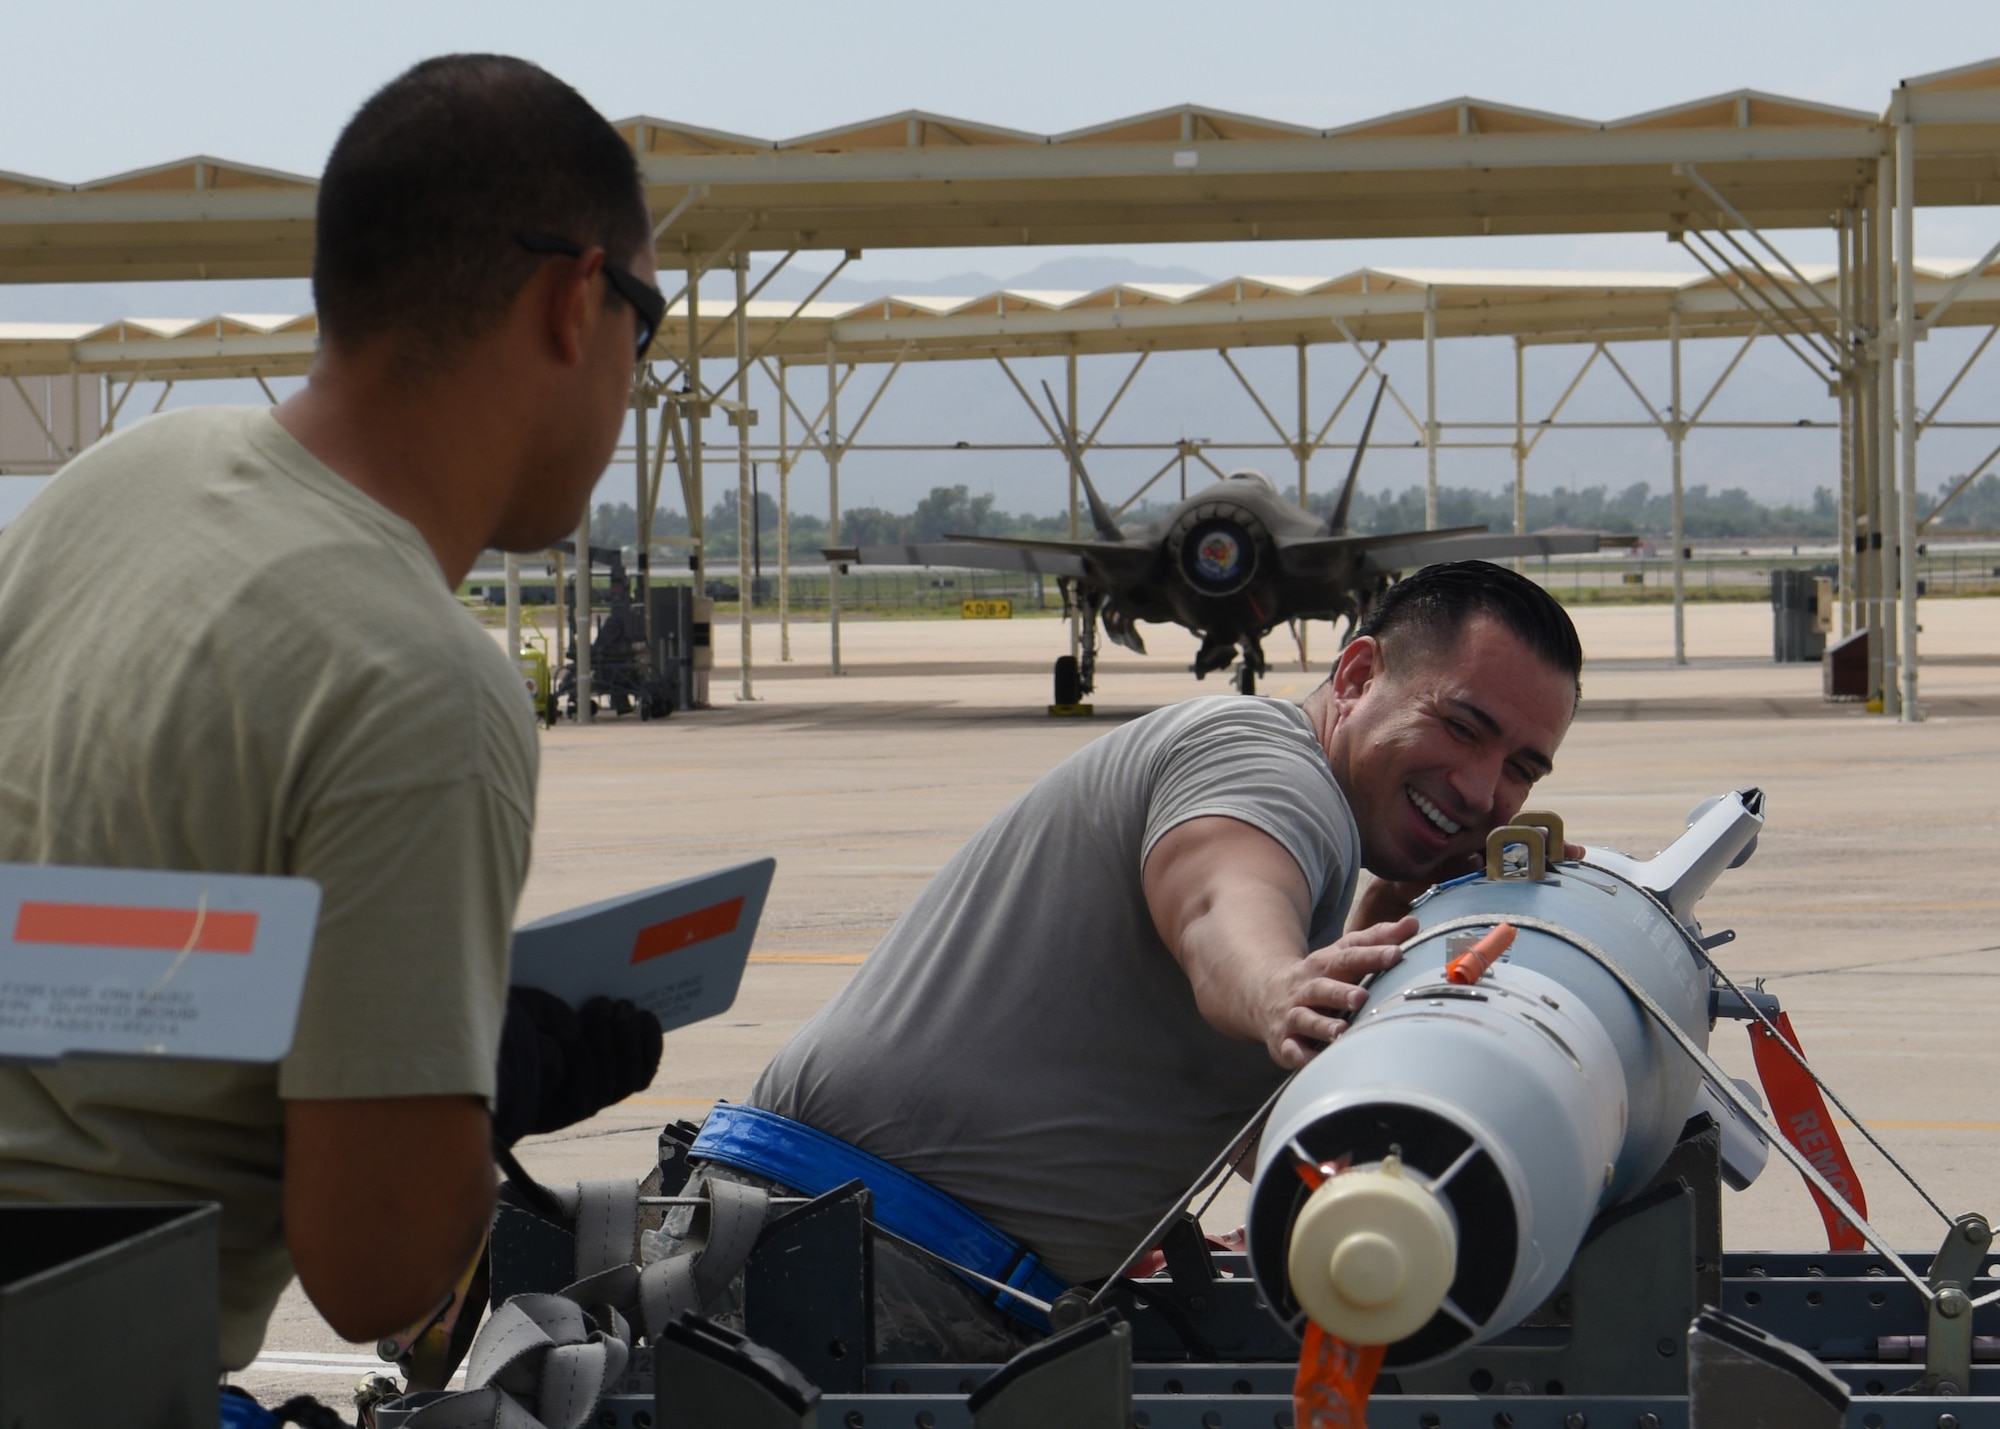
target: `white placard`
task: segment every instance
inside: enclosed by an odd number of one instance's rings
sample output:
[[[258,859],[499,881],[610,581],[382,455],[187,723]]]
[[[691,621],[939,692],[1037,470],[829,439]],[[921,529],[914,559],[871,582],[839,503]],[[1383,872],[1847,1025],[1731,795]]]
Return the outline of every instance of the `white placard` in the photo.
[[[595,996],[625,998],[653,1012],[666,1032],[727,1010],[735,997],[775,868],[775,860],[767,858],[557,914],[515,930],[511,982],[543,989],[576,1006]]]
[[[272,1063],[285,1057],[294,1036],[320,901],[320,888],[306,879],[136,870],[0,864],[0,1062],[44,1063],[81,1053]]]

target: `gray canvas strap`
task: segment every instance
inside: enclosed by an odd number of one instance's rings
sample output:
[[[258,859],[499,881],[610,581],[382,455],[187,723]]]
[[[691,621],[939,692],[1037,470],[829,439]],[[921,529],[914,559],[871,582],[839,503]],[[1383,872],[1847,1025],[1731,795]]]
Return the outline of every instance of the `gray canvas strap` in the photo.
[[[616,1311],[603,1311],[595,1322],[579,1304],[560,1295],[526,1294],[513,1297],[486,1321],[475,1340],[466,1362],[466,1391],[434,1402],[409,1418],[409,1429],[583,1429],[605,1389],[623,1373],[630,1354],[630,1330]]]
[[[509,1395],[494,1386],[448,1395],[424,1407],[404,1422],[408,1429],[545,1429],[537,1419]]]
[[[639,1318],[649,1336],[656,1336],[662,1328],[683,1313],[706,1313],[746,1264],[770,1212],[770,1195],[764,1188],[710,1178],[702,1182],[704,1201],[695,1211],[680,1252],[645,1268],[638,1279]]]
[[[639,1183],[635,1180],[607,1179],[578,1182],[575,1218],[575,1279],[582,1281],[612,1267],[628,1264],[636,1260],[639,1225]]]
[[[628,1180],[594,1180],[555,1193],[576,1220],[576,1281],[558,1293],[514,1295],[483,1323],[467,1355],[465,1391],[435,1401],[405,1421],[409,1429],[583,1429],[600,1398],[623,1374],[631,1352],[630,1320],[636,1319],[651,1337],[683,1313],[705,1314],[748,1261],[770,1212],[770,1195],[761,1188],[708,1178],[679,1252],[642,1269],[637,1263],[639,1183]]]

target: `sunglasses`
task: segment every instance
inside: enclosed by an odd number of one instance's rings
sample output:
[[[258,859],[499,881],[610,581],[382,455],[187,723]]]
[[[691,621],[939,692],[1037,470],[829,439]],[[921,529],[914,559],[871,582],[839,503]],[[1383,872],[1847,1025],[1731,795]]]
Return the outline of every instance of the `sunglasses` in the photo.
[[[634,310],[637,319],[636,356],[643,360],[655,337],[666,311],[666,299],[661,292],[607,257],[602,264],[602,270],[608,283]],[[582,258],[586,251],[582,246],[561,238],[539,233],[521,232],[515,236],[523,248],[538,254]]]

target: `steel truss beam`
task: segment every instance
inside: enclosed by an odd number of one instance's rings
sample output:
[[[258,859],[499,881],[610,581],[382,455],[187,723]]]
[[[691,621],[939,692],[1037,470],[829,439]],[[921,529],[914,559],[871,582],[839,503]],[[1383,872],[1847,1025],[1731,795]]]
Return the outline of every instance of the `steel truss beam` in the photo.
[[[41,410],[29,396],[18,377],[10,376],[8,379],[23,404],[46,439],[52,454],[63,451],[63,445],[56,437],[48,421]]]

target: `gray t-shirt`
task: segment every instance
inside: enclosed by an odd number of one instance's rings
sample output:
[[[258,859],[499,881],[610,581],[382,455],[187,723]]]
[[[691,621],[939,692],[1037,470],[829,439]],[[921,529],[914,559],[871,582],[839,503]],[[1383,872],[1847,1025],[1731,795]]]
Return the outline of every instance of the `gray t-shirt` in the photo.
[[[1074,1281],[1106,1274],[1260,1105],[1284,1075],[1260,1042],[1230,1040],[1201,1018],[1188,978],[1159,937],[1143,897],[1142,868],[1155,842],[1176,825],[1206,815],[1235,817],[1271,835],[1295,857],[1313,895],[1312,946],[1337,938],[1356,884],[1360,844],[1352,816],[1305,715],[1289,702],[1231,696],[1195,700],[1149,714],[1092,743],[1051,772],[961,848],[888,934],[850,983],[782,1050],[755,1085],[749,1103],[802,1121],[884,1158],[949,1193],[1037,1252],[1054,1272]]]

